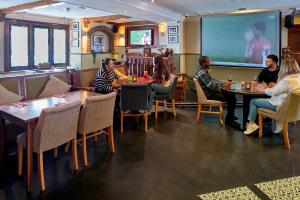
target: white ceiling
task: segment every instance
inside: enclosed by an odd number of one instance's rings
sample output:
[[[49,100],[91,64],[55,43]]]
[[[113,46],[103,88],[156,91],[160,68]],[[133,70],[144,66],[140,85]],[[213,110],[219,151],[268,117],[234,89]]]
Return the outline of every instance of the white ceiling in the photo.
[[[26,3],[35,2],[40,0],[0,0],[0,9],[9,7],[18,5]]]
[[[300,8],[300,0],[154,0],[153,4],[150,0],[76,0],[60,0],[68,4],[63,5],[37,9],[28,11],[29,13],[36,14],[40,14],[60,17],[73,18],[104,16],[118,14],[133,17],[136,21],[140,19],[150,21],[160,22],[177,21],[185,15],[192,15],[199,14],[197,15],[215,14],[234,11],[238,10],[239,8],[254,9],[272,9],[295,8]],[[38,0],[0,0],[0,9],[20,4],[37,1]],[[69,7],[71,11],[66,11],[67,7]],[[79,8],[83,6],[85,9]]]
[[[57,17],[74,18],[86,18],[91,17],[106,16],[113,15],[115,14],[99,10],[84,7],[70,4],[57,5],[53,4],[55,6],[50,5],[47,7],[43,7],[35,9],[27,10],[26,11],[27,13],[34,14],[44,15]]]
[[[294,8],[300,8],[300,0],[183,0],[155,0],[155,3],[168,8],[174,10],[183,14],[210,14],[215,13],[213,14],[220,13],[229,12],[238,10],[239,8],[256,9],[271,9]]]

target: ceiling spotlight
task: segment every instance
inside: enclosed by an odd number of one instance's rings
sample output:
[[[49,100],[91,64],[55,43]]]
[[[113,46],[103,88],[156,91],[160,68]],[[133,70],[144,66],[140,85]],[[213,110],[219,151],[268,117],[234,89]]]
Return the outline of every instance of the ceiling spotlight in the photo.
[[[151,0],[152,3],[154,3],[154,0]]]
[[[124,10],[125,13],[127,13],[127,10]]]
[[[66,11],[70,11],[70,10],[69,6],[67,9],[66,7]]]

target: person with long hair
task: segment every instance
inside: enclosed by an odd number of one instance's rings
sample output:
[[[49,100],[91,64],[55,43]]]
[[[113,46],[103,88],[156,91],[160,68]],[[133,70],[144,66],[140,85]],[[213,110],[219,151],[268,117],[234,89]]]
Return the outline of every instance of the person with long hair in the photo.
[[[293,91],[300,91],[300,69],[295,59],[291,58],[286,58],[282,61],[278,75],[278,81],[275,86],[271,88],[263,87],[259,87],[256,89],[258,92],[262,92],[266,94],[272,98],[262,98],[252,99],[250,103],[250,109],[248,117],[249,122],[247,126],[247,130],[243,131],[245,135],[251,134],[258,129],[258,125],[255,122],[258,112],[258,108],[263,108],[272,110],[276,111],[279,106],[285,101],[289,93]],[[283,129],[283,125],[277,122],[274,133],[278,133]]]
[[[108,58],[106,58],[102,64],[102,66],[99,70],[96,75],[94,86],[95,87],[95,91],[99,93],[106,94],[113,92],[113,88],[112,84],[115,79],[119,79],[121,77],[115,73],[114,70],[114,65],[112,59]]]
[[[151,86],[153,92],[154,92],[157,94],[167,94],[169,93],[170,85],[170,73],[164,61],[162,56],[156,56],[154,59],[154,72],[153,77],[155,81]]]

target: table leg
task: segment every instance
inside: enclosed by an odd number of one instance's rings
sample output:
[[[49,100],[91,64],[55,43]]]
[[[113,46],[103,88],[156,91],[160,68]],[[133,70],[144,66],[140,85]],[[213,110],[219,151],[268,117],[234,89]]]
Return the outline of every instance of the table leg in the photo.
[[[243,95],[243,119],[242,130],[245,130],[246,128],[247,120],[249,112],[249,107],[251,99],[252,98],[246,95]]]
[[[26,167],[26,179],[27,191],[32,191],[32,177],[33,159],[33,131],[35,123],[34,121],[30,121],[32,122],[28,122],[26,128]]]
[[[0,174],[3,174],[4,165],[5,153],[5,142],[6,128],[5,121],[4,119],[0,119]]]

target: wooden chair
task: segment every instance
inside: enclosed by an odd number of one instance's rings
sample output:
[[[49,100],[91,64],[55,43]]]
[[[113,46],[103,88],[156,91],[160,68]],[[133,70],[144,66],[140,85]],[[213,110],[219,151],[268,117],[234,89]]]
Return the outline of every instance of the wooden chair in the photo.
[[[76,102],[68,104],[59,105],[55,107],[44,109],[41,114],[36,126],[34,130],[33,139],[33,152],[37,153],[38,159],[38,170],[40,187],[41,191],[45,190],[44,170],[43,163],[43,152],[53,149],[62,145],[68,142],[72,141],[72,149],[74,166],[75,170],[78,170],[77,149],[77,143],[76,139],[78,118],[81,105],[81,101],[76,101]],[[18,149],[18,175],[22,175],[22,170],[23,148],[25,148],[26,141],[25,140],[25,134],[23,133],[17,137]]]
[[[282,104],[276,111],[260,108],[258,109],[259,121],[259,135],[260,139],[262,137],[263,129],[263,117],[267,117],[275,120],[279,122],[283,123],[284,127],[283,129],[284,143],[285,148],[290,149],[289,137],[288,134],[288,122],[294,122],[300,120],[300,92],[292,92],[294,93],[290,93],[286,100]]]
[[[108,135],[108,145],[110,146],[113,153],[115,152],[114,142],[113,129],[113,121],[115,101],[116,97],[116,93],[115,92],[104,95],[98,96],[88,97],[85,102],[80,113],[78,125],[78,133],[81,134],[81,138],[78,142],[82,141],[82,146],[83,162],[84,166],[88,166],[86,140],[92,137],[96,138],[97,135],[104,133]],[[107,131],[103,130],[107,127]]]
[[[145,122],[145,131],[147,134],[148,130],[148,110],[151,110],[151,106],[149,103],[149,95],[150,89],[147,85],[143,85],[125,84],[121,86],[121,92],[120,96],[121,96],[120,102],[121,108],[121,135],[123,132],[123,128],[124,124],[123,119],[125,117],[133,117],[144,116]],[[144,112],[142,113],[133,113],[130,111],[140,111],[140,110]]]
[[[219,121],[221,128],[223,125],[223,108],[222,103],[221,101],[213,100],[208,100],[203,91],[197,79],[193,78],[195,84],[197,93],[198,101],[198,109],[196,119],[197,122],[199,122],[200,118],[200,114],[203,113],[215,115],[219,115]],[[202,110],[203,105],[207,105],[213,107],[217,107],[219,108],[219,112],[215,112],[210,110],[208,111],[206,111]]]
[[[169,93],[165,95],[161,95],[157,94],[154,96],[155,104],[155,118],[157,121],[158,115],[158,109],[159,103],[164,103],[165,111],[166,109],[166,105],[168,100],[170,100],[172,103],[172,109],[174,117],[176,117],[176,113],[175,98],[176,87],[178,76],[174,75],[175,74],[170,74],[170,81],[171,83]]]

